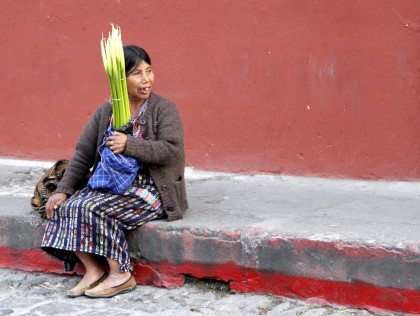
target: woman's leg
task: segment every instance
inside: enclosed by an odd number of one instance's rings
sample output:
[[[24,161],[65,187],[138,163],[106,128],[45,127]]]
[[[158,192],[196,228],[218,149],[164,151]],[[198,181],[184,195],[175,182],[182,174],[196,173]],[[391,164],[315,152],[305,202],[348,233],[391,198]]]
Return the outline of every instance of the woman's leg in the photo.
[[[107,258],[107,261],[109,265],[110,270],[109,271],[109,276],[102,282],[109,287],[112,287],[120,285],[130,279],[132,273],[128,272],[121,272],[120,269],[118,261],[111,259]]]
[[[104,275],[104,270],[95,259],[93,255],[89,253],[83,252],[75,252],[75,253],[83,265],[84,265],[86,272],[79,284],[82,284],[89,285],[95,282]]]
[[[75,252],[75,253],[85,267],[86,272],[79,284],[89,285],[97,281],[104,274],[104,270],[102,268],[95,259],[94,256],[89,253],[81,252]],[[112,259],[106,258],[109,266],[109,274],[103,283],[110,287],[117,286],[127,281],[131,276],[131,272],[121,272],[118,261]]]
[[[130,272],[121,272],[119,263],[115,260],[106,258],[110,267],[110,272],[108,277],[103,281],[96,286],[91,289],[85,291],[84,294],[89,297],[98,298],[106,298],[114,296],[120,294],[129,292],[135,289],[136,285],[137,285],[136,280],[132,277]]]
[[[77,297],[83,295],[88,290],[94,287],[106,277],[106,274],[102,268],[95,259],[90,253],[80,252],[75,252],[78,257],[84,266],[86,271],[86,272],[81,281],[73,288],[67,291],[67,295],[71,297]]]

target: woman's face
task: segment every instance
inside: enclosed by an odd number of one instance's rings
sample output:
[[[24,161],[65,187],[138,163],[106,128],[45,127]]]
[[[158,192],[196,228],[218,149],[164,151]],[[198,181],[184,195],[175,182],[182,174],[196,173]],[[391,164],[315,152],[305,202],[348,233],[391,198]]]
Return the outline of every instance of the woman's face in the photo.
[[[127,77],[127,88],[130,101],[134,102],[139,103],[149,98],[154,80],[154,74],[150,65],[144,61],[141,61],[131,73]]]

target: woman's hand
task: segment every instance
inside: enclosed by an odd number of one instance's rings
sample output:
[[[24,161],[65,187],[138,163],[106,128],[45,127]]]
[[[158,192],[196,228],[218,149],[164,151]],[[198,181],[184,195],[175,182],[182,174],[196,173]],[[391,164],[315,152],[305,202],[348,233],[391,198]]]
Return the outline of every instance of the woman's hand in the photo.
[[[56,209],[61,206],[62,203],[66,200],[67,200],[67,195],[64,193],[54,193],[49,197],[45,207],[46,209],[47,218],[49,218],[49,219],[53,217]]]
[[[114,154],[119,154],[124,153],[125,150],[127,146],[127,135],[123,133],[118,132],[114,132],[115,135],[111,136],[108,137],[106,143],[105,143],[111,150]]]

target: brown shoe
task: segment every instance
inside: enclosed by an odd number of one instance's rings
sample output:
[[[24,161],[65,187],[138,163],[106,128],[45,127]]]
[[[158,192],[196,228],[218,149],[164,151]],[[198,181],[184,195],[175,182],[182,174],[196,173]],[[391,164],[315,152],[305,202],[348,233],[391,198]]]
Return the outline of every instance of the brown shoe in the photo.
[[[104,280],[105,280],[108,275],[109,274],[105,271],[103,275],[97,280],[96,281],[89,285],[81,284],[79,283],[78,285],[71,289],[66,292],[66,294],[68,297],[72,297],[72,298],[81,296],[85,294],[85,291],[91,289],[95,287]]]
[[[110,287],[109,287],[103,283],[101,283],[94,288],[89,290],[85,292],[85,295],[92,298],[107,298],[112,297],[116,295],[130,292],[135,289],[135,288],[137,284],[133,276],[131,276],[128,280],[121,284],[116,286]]]

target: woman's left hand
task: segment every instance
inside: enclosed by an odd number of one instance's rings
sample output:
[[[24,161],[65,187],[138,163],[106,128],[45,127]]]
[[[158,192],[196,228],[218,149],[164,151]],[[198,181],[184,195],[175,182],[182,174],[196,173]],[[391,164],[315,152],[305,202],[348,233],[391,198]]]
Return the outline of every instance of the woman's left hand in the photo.
[[[106,141],[105,145],[109,147],[114,154],[119,154],[124,153],[125,150],[127,146],[127,135],[123,133],[118,132],[114,132],[115,135],[111,136],[108,137]]]

